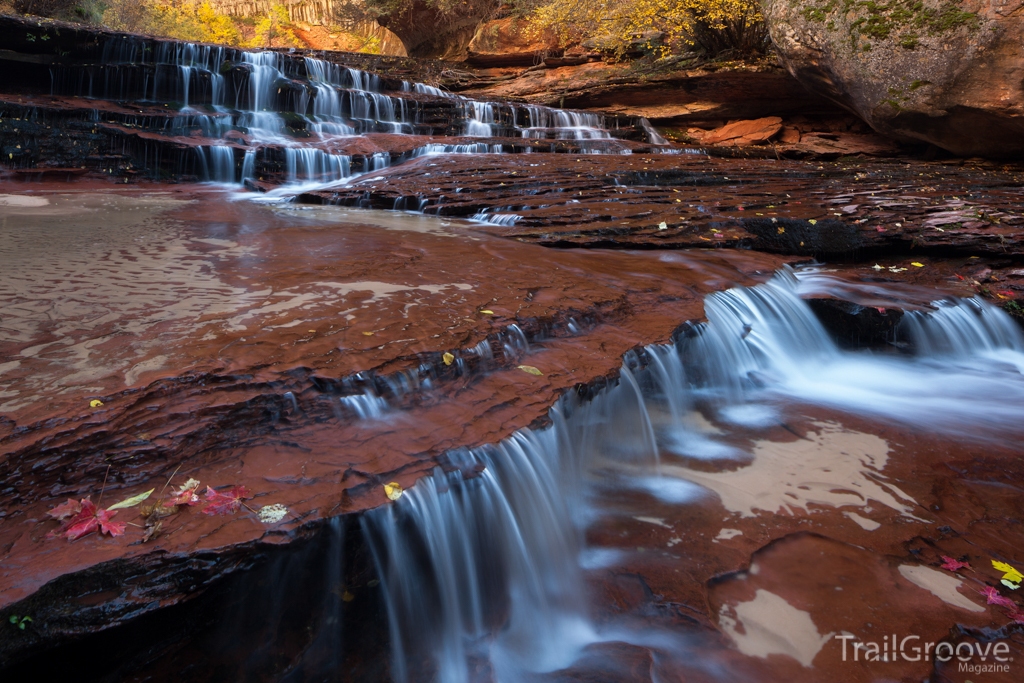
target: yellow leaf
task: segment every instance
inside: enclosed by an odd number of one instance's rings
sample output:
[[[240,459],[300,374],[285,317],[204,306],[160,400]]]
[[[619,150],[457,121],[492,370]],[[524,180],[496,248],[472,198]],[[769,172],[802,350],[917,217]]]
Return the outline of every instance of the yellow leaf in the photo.
[[[543,372],[535,367],[526,365],[518,365],[517,368],[529,374],[537,376],[543,376]]]
[[[915,267],[920,267],[918,268],[924,267],[924,264],[917,262],[911,262],[910,266],[911,265]]]
[[[808,223],[812,225],[814,225],[818,222],[814,219],[810,219],[809,221],[808,219]]]
[[[102,401],[98,399],[94,399],[89,403],[90,407],[95,408],[101,407],[104,405]]]
[[[992,560],[992,565],[996,570],[1004,572],[1003,578],[1014,583],[1021,583],[1024,579],[1024,575],[1014,567],[1006,563]]]
[[[345,602],[350,602],[354,600],[355,596],[350,592],[346,590],[343,594],[341,599]]]
[[[107,510],[112,510],[128,508],[139,504],[147,499],[152,494],[155,489],[150,489],[150,490],[132,497],[123,500],[107,508]]]
[[[403,489],[398,482],[391,482],[384,485],[384,492],[389,500],[396,501],[403,495]]]
[[[479,312],[482,314],[489,315],[494,315],[494,314],[493,310],[483,309]]]
[[[361,333],[365,336],[373,336],[374,332],[370,331],[365,331]]]
[[[778,227],[777,230],[777,234],[784,234],[785,232],[785,228],[783,227]]]
[[[442,357],[443,362],[447,366],[452,364],[454,360],[454,355],[448,352],[445,352]]]

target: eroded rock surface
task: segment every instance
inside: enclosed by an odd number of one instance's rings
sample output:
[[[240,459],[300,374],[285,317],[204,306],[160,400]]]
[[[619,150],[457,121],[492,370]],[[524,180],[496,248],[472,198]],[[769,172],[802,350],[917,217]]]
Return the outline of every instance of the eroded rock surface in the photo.
[[[1024,152],[1024,100],[1021,49],[1024,21],[1013,3],[967,1],[853,5],[815,0],[771,0],[765,3],[765,15],[772,38],[787,69],[810,89],[855,112],[880,133],[907,141],[925,141],[964,157],[1019,158]]]

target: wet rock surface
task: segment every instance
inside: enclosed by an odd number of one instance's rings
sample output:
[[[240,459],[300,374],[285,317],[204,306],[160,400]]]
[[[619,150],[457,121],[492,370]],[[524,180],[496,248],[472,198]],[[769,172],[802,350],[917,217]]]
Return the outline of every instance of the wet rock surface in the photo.
[[[752,146],[707,153],[656,142],[635,118],[607,117],[609,137],[521,137],[525,113],[491,123],[471,118],[469,104],[441,94],[402,89],[398,78],[383,87],[423,114],[401,133],[387,126],[324,142],[307,130],[309,119],[288,118],[288,141],[267,143],[251,177],[234,175],[258,137],[241,127],[217,139],[200,134],[199,123],[167,133],[176,113],[156,102],[52,93],[26,79],[2,96],[5,163],[0,209],[0,494],[0,624],[10,628],[0,645],[3,675],[118,680],[299,680],[388,680],[394,673],[384,592],[362,528],[367,512],[389,505],[384,483],[409,489],[440,470],[461,472],[455,455],[552,422],[550,409],[566,396],[587,407],[655,357],[638,347],[697,335],[706,294],[764,281],[785,264],[827,261],[798,284],[832,341],[883,358],[909,358],[915,351],[900,322],[945,298],[979,296],[1014,313],[1022,290],[1020,168],[977,160],[937,162],[838,158],[866,142],[858,131],[803,128],[781,114]],[[990,559],[1020,563],[1020,443],[994,429],[1004,412],[981,418],[974,440],[804,401],[783,402],[772,420],[745,425],[723,419],[703,403],[686,413],[686,424],[741,457],[711,458],[669,450],[660,454],[659,481],[680,481],[673,498],[639,489],[637,463],[600,461],[585,484],[602,503],[587,529],[583,571],[595,625],[606,630],[571,665],[531,676],[538,681],[966,679],[956,668],[924,661],[846,662],[836,634],[1004,644],[1020,655],[1021,628],[977,592],[999,582]],[[191,477],[213,487],[245,486],[254,494],[235,515],[215,516],[185,507],[167,516],[149,541],[139,507],[120,510],[114,520],[131,523],[122,537],[46,538],[58,525],[46,512],[69,497],[111,503],[154,488],[161,499]],[[299,139],[326,153],[350,156],[357,174],[303,189],[288,170],[287,150]],[[162,172],[177,182],[203,176],[197,150],[214,144],[231,149],[233,187],[153,182]],[[431,144],[501,144],[505,153],[411,154]],[[484,681],[497,675],[486,654],[470,653],[470,679]],[[429,681],[437,665],[419,652],[411,678]],[[51,67],[38,49],[6,62]],[[282,521],[260,522],[264,505],[286,506]],[[971,570],[943,571],[942,555],[970,562]],[[465,135],[469,122],[488,126],[495,137]],[[480,466],[467,468],[468,490],[486,478]],[[696,136],[731,124],[708,116]],[[312,86],[298,77],[281,87],[295,95]],[[697,125],[689,113],[667,113],[681,125]],[[512,606],[489,616],[499,625]]]

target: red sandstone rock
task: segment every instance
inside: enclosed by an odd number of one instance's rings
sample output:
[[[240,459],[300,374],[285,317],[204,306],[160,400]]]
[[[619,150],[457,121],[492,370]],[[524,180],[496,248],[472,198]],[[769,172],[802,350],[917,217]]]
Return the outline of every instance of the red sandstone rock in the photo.
[[[766,142],[782,129],[782,119],[776,116],[759,119],[733,122],[712,131],[703,137],[702,143],[706,145],[744,146]]]

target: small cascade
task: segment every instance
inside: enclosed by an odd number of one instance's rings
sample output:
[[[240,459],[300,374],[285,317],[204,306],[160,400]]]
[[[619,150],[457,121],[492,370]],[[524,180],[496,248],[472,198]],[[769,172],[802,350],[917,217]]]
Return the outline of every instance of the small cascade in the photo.
[[[709,491],[680,476],[686,470],[674,462],[670,474],[661,474],[666,458],[745,461],[744,451],[729,442],[721,426],[765,427],[780,422],[779,406],[805,403],[975,439],[979,423],[994,437],[1017,443],[1024,428],[1024,367],[1011,363],[1021,350],[1020,335],[1003,312],[971,300],[942,305],[933,313],[916,317],[917,337],[951,349],[943,366],[928,359],[840,351],[796,292],[799,284],[792,270],[783,270],[766,284],[711,294],[705,301],[708,323],[684,328],[673,343],[656,345],[626,355],[618,378],[588,401],[569,393],[549,413],[551,425],[540,431],[522,430],[496,446],[447,454],[447,465],[406,491],[397,504],[372,511],[362,521],[382,579],[389,616],[396,682],[410,679],[410,662],[434,661],[433,680],[461,683],[487,659],[497,680],[521,680],[525,675],[570,666],[583,645],[604,640],[640,642],[651,635],[597,627],[585,618],[585,596],[581,591],[581,538],[593,517],[588,508],[606,472],[627,471],[628,479],[616,478],[614,486],[630,485],[671,504],[684,504]],[[501,341],[506,362],[517,362],[528,349],[524,335],[513,326]]]
[[[326,183],[335,182],[351,176],[351,156],[332,154],[319,149],[303,147],[290,147],[285,149],[287,176],[290,183]]]
[[[466,108],[466,124],[465,135],[476,137],[490,137],[494,135],[495,131],[495,107],[492,103],[473,101],[468,101]]]
[[[657,132],[647,119],[641,117],[638,122],[638,125],[648,134],[648,141],[652,144],[661,145],[665,145],[669,144],[667,140]]]
[[[489,658],[498,680],[517,680],[526,673],[557,670],[571,663],[582,646],[594,640],[594,631],[585,618],[585,602],[577,556],[582,543],[561,490],[559,436],[551,429],[536,433],[524,430],[496,446],[448,454],[450,472],[437,467],[433,476],[421,480],[394,505],[375,510],[363,516],[364,530],[379,568],[389,616],[393,654],[392,677],[397,683],[409,680],[409,662],[431,657],[436,667],[435,680],[451,683],[469,682],[469,659]]]
[[[1002,349],[1024,354],[1024,336],[1017,325],[1001,310],[992,306],[977,296],[969,299],[940,301],[935,303],[936,311],[929,313],[914,311],[905,314],[901,323],[919,355],[930,357],[950,356],[965,357],[977,352],[996,352]]]
[[[203,175],[205,180],[221,183],[233,183],[237,181],[234,151],[233,147],[221,145],[198,147],[202,164],[204,170]]]
[[[534,105],[525,106],[528,117],[529,126],[521,131],[522,137],[545,139],[551,138],[581,140],[610,139],[612,135],[605,129],[603,117],[599,114],[567,111]]]
[[[387,401],[383,398],[378,396],[369,389],[361,395],[348,396],[339,398],[340,405],[360,419],[378,419],[384,416],[389,407]]]
[[[489,214],[486,209],[471,216],[471,219],[495,225],[504,226],[514,226],[518,221],[522,219],[522,215],[502,213]]]

